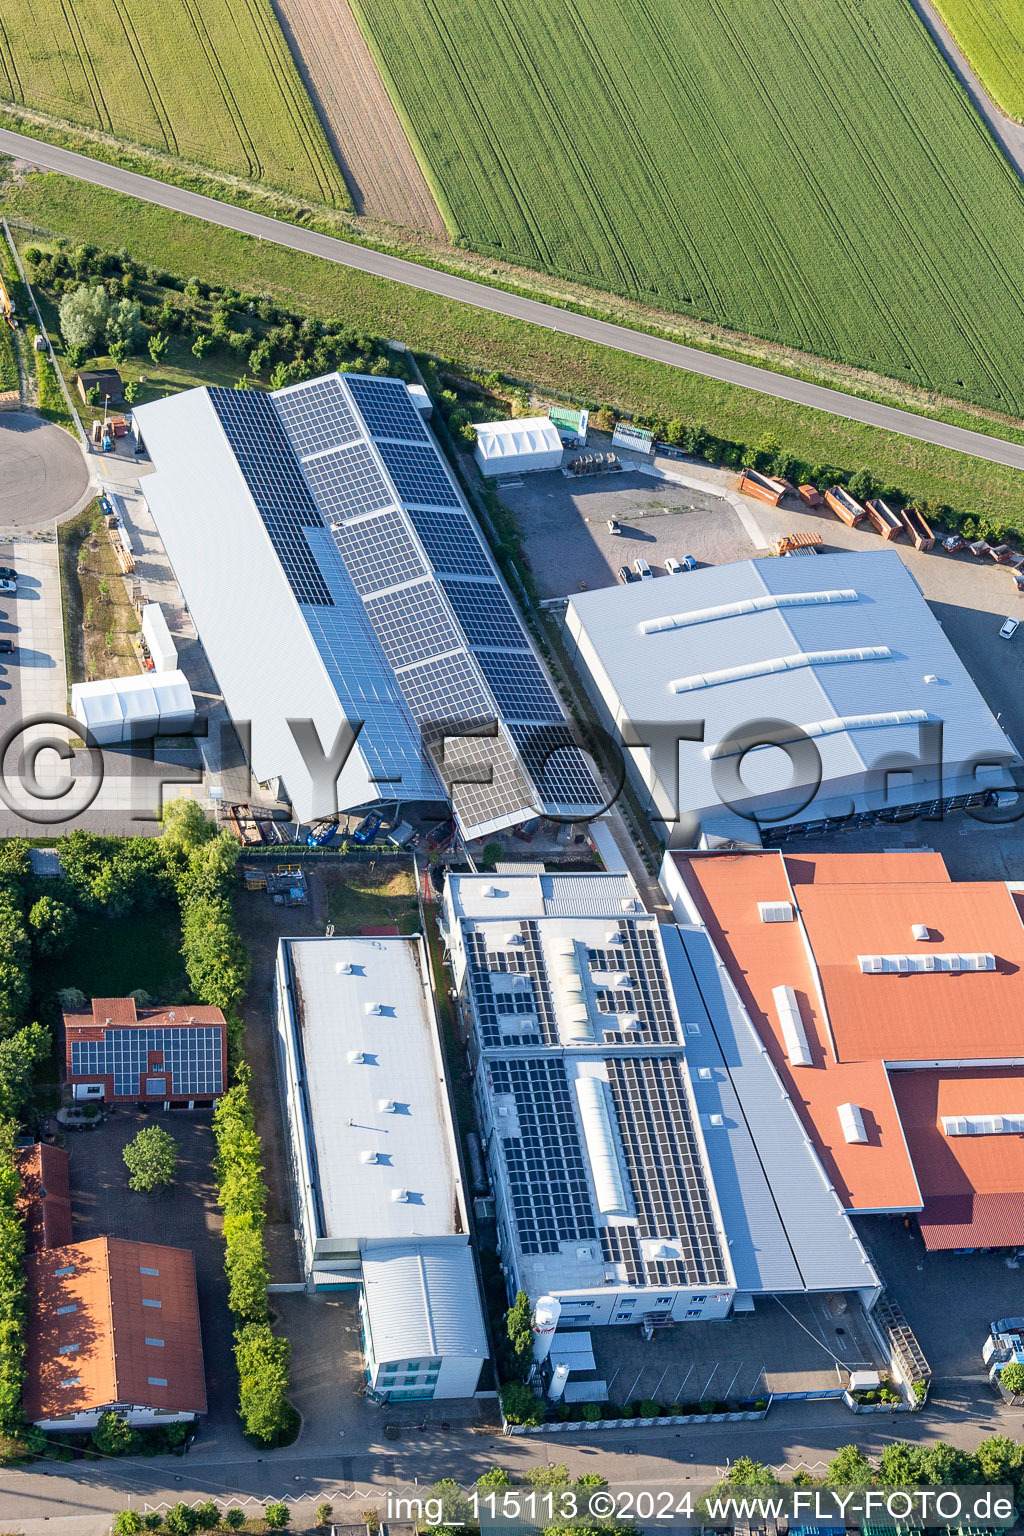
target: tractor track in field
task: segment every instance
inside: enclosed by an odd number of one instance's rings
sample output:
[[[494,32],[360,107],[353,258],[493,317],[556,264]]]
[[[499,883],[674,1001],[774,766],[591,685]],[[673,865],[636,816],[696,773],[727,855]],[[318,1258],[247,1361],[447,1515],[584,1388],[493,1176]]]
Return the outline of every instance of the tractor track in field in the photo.
[[[348,0],[272,0],[273,7],[309,96],[314,103],[343,172],[357,215],[446,237],[447,230]]]

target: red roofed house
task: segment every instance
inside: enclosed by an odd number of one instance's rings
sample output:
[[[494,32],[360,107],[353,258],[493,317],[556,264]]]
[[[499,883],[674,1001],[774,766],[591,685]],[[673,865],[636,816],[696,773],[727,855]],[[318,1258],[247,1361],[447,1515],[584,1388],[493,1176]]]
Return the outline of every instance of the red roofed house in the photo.
[[[929,852],[824,855],[768,852],[666,854],[661,879],[679,922],[704,925],[844,1207],[853,1214],[916,1213],[926,1247],[937,1249],[1024,1245],[1024,891],[1000,882],[952,882],[940,855]]]
[[[146,1102],[166,1107],[199,1108],[211,1106],[226,1088],[227,1048],[224,1016],[218,1008],[192,1005],[138,1009],[132,998],[93,999],[90,1013],[65,1012],[66,1076],[75,1101]]]
[[[72,1240],[72,1226],[68,1153],[61,1148],[45,1143],[36,1144],[15,1150],[14,1162],[21,1184],[17,1205],[25,1230],[27,1252],[64,1246]]]
[[[193,1420],[206,1411],[205,1378],[193,1257],[189,1250],[104,1237],[34,1253],[26,1262],[29,1306],[26,1334],[26,1378],[22,1404],[28,1420],[45,1428],[65,1430],[94,1428],[105,1411],[114,1408],[134,1425]]]

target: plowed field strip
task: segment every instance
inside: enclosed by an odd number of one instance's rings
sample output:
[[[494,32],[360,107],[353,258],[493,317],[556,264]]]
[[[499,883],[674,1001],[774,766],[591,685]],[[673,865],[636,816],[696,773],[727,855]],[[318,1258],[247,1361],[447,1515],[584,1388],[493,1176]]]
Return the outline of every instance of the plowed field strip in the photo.
[[[340,161],[357,211],[372,218],[445,235],[445,225],[397,115],[371,53],[346,0],[273,0],[275,10],[310,95],[318,105]]]

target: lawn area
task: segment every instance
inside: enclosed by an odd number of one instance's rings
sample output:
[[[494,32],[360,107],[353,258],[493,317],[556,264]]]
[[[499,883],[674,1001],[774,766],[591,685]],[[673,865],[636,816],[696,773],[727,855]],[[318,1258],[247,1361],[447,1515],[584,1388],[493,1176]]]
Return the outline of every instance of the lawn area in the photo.
[[[0,319],[0,396],[10,392],[16,393],[19,388],[19,371],[14,333],[8,325]]]
[[[583,402],[607,404],[627,414],[699,422],[718,437],[751,444],[772,436],[787,452],[811,464],[830,463],[852,471],[867,467],[883,482],[902,486],[908,493],[970,512],[1011,519],[1024,527],[1024,474],[606,348],[423,293],[56,175],[34,175],[4,188],[0,209],[39,230],[109,250],[127,246],[135,260],[180,274],[256,291],[297,312],[356,325],[372,336],[398,338],[420,353],[463,370],[496,371],[540,391]],[[38,233],[14,229],[20,245],[40,242]],[[962,424],[979,427],[977,418]]]
[[[1024,3],[1020,0],[936,0],[937,8],[990,95],[1004,112],[1018,121],[1024,121]]]
[[[43,998],[62,988],[77,987],[88,997],[123,997],[140,988],[162,1003],[187,1002],[191,997],[180,948],[180,914],[175,901],[159,904],[151,911],[137,910],[120,919],[82,912],[70,949],[53,959],[37,959],[33,966],[33,983],[37,998]]]
[[[140,671],[134,639],[141,627],[130,600],[98,502],[94,502],[75,518],[61,525],[57,533],[60,549],[67,674],[70,683],[130,675]]]
[[[369,862],[338,864],[325,861],[322,874],[328,898],[328,916],[338,934],[359,935],[364,927],[397,926],[403,934],[420,930],[414,878],[411,864],[383,858]]]
[[[277,22],[270,0],[203,0],[141,0],[131,7],[111,7],[102,0],[79,0],[71,7],[58,0],[24,0],[6,9],[0,33],[0,98],[164,154],[325,204],[350,207],[347,191]]]
[[[1024,299],[1017,277],[1024,234],[1024,191],[907,0],[819,0],[795,9],[784,0],[579,0],[572,7],[518,0],[352,0],[450,228],[467,246],[510,260],[1015,415],[1024,414],[1024,382],[1016,365],[1024,324]]]

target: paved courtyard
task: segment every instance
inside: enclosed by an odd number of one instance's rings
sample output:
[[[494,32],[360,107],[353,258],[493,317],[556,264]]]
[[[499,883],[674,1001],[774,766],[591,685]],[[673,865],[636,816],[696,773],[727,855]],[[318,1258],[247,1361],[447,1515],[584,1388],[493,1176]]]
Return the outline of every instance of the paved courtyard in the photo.
[[[246,1448],[235,1413],[236,1381],[232,1351],[232,1331],[223,1266],[220,1213],[216,1207],[211,1165],[214,1147],[211,1115],[176,1113],[147,1113],[118,1107],[97,1131],[69,1133],[66,1145],[71,1155],[72,1214],[76,1241],[105,1235],[188,1248],[194,1254],[208,1395],[208,1417],[199,1433],[204,1442],[215,1442],[223,1451]],[[141,1128],[158,1123],[174,1137],[179,1151],[178,1174],[172,1187],[150,1197],[129,1191],[122,1150]]]
[[[78,441],[67,432],[32,412],[0,411],[0,533],[17,536],[47,526],[86,505],[89,498],[89,470]]]

